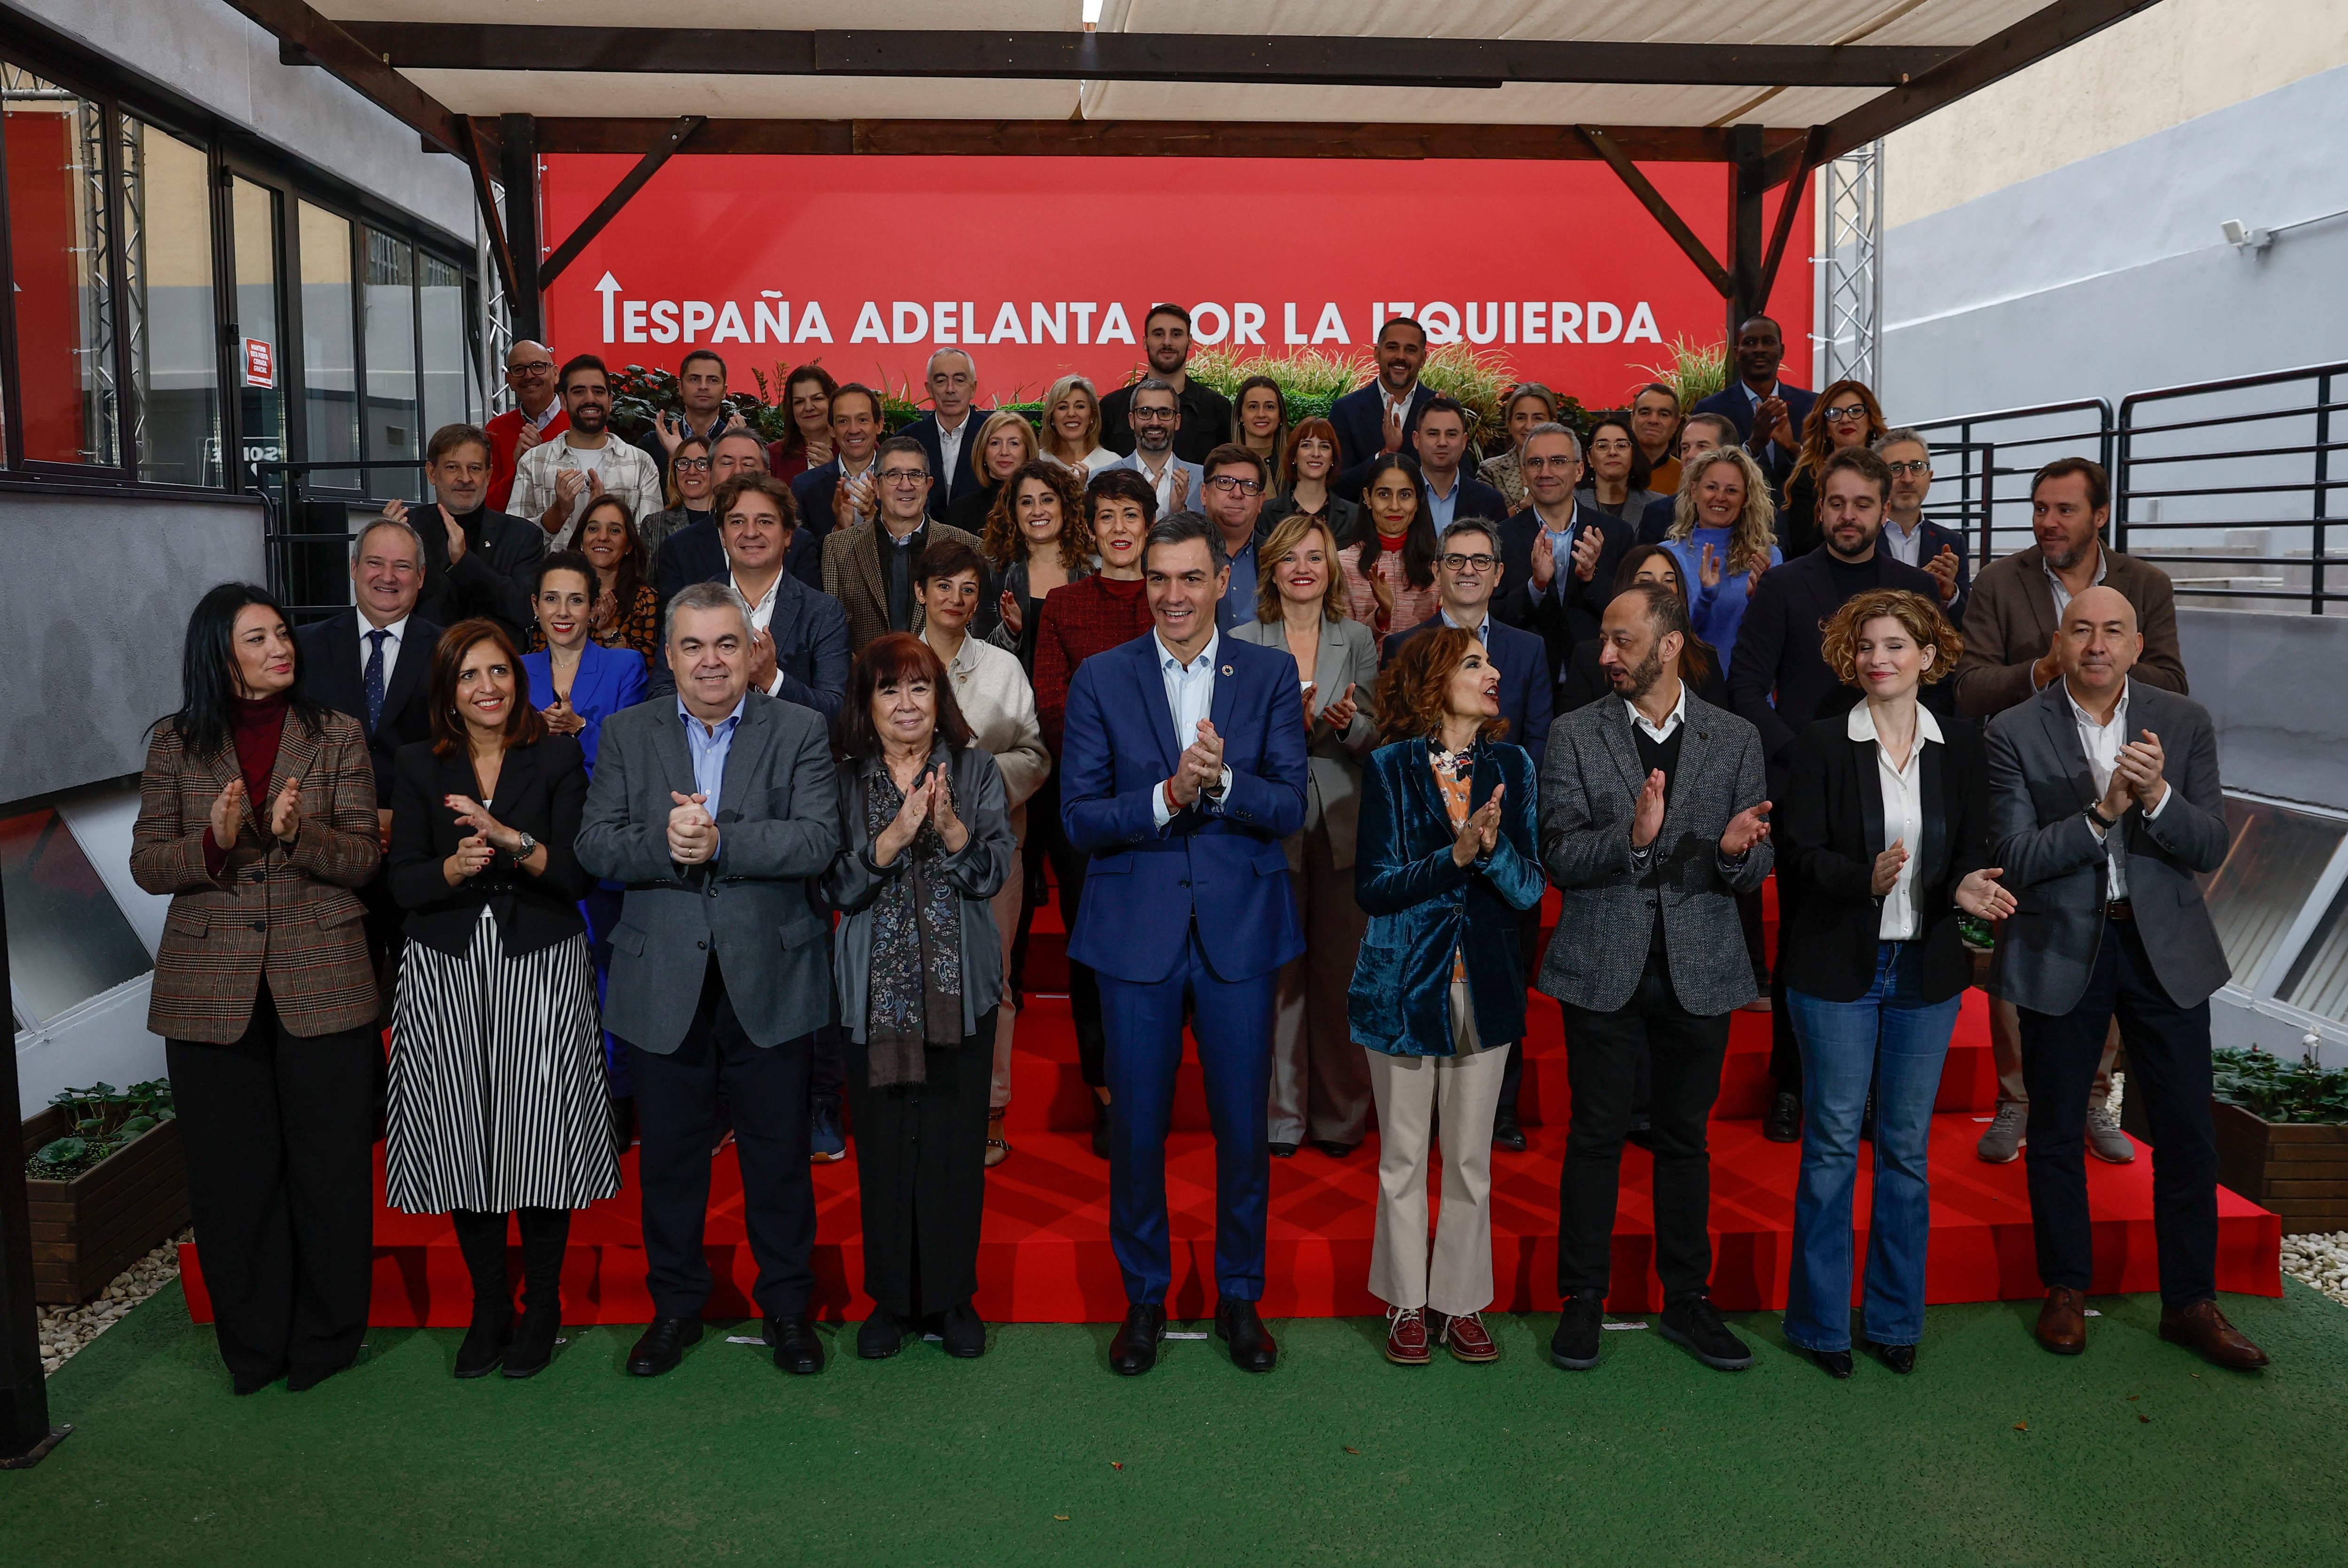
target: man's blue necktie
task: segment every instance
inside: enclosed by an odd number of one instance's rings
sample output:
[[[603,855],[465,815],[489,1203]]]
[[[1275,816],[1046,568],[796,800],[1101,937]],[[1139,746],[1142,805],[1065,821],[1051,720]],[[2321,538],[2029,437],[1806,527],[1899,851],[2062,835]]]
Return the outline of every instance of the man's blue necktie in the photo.
[[[376,628],[367,634],[372,647],[364,671],[363,679],[368,733],[372,736],[377,728],[385,698],[385,666],[384,645],[390,634],[386,629]]]

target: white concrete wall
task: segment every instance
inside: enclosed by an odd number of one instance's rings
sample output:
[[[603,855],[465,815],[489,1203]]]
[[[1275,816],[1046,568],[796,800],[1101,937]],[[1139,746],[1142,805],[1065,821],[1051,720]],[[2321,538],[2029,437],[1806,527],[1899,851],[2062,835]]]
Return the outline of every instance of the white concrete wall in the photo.
[[[319,68],[281,65],[277,39],[221,0],[6,0],[10,5],[284,150],[469,242],[475,232],[470,179],[458,159],[422,151],[417,134]]]

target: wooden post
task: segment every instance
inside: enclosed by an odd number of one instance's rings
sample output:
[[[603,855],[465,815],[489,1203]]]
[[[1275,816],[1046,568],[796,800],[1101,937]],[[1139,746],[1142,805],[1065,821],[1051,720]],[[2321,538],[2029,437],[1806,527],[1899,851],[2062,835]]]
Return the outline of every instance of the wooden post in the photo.
[[[1764,197],[1766,176],[1763,126],[1747,123],[1727,129],[1728,190],[1727,267],[1732,285],[1727,294],[1725,339],[1733,351],[1742,322],[1766,309],[1761,284],[1765,250]]]
[[[509,316],[514,340],[545,341],[540,276],[542,253],[535,119],[528,114],[505,114],[500,117],[501,169],[505,195],[505,231],[515,274],[512,293],[509,296]]]

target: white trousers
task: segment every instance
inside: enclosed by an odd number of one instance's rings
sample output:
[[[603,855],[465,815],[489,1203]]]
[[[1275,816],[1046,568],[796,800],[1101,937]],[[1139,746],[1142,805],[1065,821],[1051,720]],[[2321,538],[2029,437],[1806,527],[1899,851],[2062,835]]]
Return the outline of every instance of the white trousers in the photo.
[[[1379,1199],[1369,1284],[1372,1293],[1393,1306],[1427,1308],[1453,1316],[1479,1312],[1490,1305],[1494,1292],[1489,1206],[1491,1129],[1509,1057],[1505,1046],[1486,1050],[1478,1045],[1467,983],[1453,983],[1450,1009],[1455,1054],[1447,1057],[1395,1056],[1365,1048],[1380,1132]],[[1438,1140],[1443,1158],[1442,1200],[1430,1254],[1427,1182],[1431,1141]]]

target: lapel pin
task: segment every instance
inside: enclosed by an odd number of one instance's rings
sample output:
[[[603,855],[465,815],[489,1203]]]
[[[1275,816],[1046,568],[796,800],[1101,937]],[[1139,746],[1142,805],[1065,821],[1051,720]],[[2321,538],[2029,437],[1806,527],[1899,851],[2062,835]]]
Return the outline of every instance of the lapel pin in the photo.
[[[1220,672],[1222,676],[1232,676],[1234,672],[1232,666],[1227,664],[1221,667]]]

